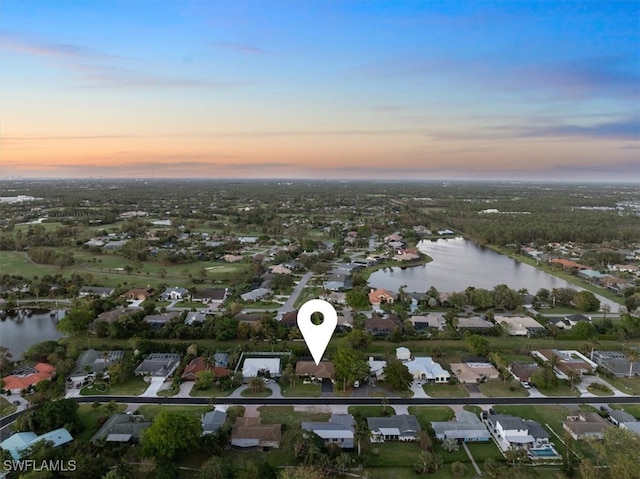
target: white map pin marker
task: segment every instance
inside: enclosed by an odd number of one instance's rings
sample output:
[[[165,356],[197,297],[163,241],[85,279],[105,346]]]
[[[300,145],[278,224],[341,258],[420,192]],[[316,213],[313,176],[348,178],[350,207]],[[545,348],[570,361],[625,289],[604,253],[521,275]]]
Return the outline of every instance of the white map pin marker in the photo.
[[[297,317],[297,324],[317,366],[320,362],[335,329],[337,325],[337,313],[333,306],[326,301],[318,299],[306,301],[299,310]],[[320,312],[323,316],[323,322],[317,325],[312,322],[311,317],[314,312]]]

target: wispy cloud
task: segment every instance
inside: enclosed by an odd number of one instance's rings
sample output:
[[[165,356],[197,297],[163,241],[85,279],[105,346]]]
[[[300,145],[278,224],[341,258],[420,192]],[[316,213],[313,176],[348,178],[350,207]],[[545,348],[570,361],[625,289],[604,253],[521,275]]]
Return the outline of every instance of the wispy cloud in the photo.
[[[243,44],[228,42],[215,42],[215,46],[220,48],[227,49],[249,54],[263,54],[267,52],[261,48],[253,46]]]
[[[206,78],[199,78],[187,77],[155,71],[150,68],[143,70],[139,68],[141,62],[134,59],[109,54],[96,50],[77,45],[58,43],[49,43],[13,34],[1,34],[0,39],[0,48],[6,51],[10,51],[42,59],[54,67],[66,70],[75,75],[80,87],[115,88],[210,88],[230,87],[242,85],[247,82],[223,81]]]

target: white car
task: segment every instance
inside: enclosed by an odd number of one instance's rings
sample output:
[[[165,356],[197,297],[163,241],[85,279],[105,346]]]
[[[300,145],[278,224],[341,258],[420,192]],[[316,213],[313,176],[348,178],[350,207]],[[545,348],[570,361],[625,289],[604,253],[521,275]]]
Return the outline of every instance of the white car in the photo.
[[[359,388],[360,386],[360,381],[356,380],[353,385],[355,389],[356,388]]]
[[[521,383],[524,388],[526,389],[530,389],[531,387],[530,383],[526,381],[522,381]]]

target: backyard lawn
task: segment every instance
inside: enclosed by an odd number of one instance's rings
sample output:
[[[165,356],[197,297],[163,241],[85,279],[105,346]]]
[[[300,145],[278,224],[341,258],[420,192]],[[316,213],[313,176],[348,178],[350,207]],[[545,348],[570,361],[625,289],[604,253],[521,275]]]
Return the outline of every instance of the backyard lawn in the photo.
[[[184,406],[162,405],[142,405],[137,409],[136,414],[142,414],[146,419],[151,420],[157,416],[161,411],[180,412],[184,412],[192,414],[199,418],[204,414],[214,409],[212,406]]]
[[[409,413],[416,416],[422,428],[427,428],[432,421],[448,421],[454,418],[454,411],[450,408],[446,406],[410,406],[408,409]]]
[[[423,386],[424,391],[428,396],[435,397],[469,397],[470,394],[466,388],[461,383],[457,383],[452,385],[446,384],[428,384]]]
[[[352,414],[356,418],[361,418],[365,420],[368,417],[381,417],[385,416],[382,406],[349,406],[348,409],[349,414]],[[393,407],[387,405],[387,412],[394,413]]]
[[[293,406],[262,406],[258,408],[263,424],[285,424],[287,429],[296,428],[300,427],[301,422],[306,421],[316,421],[320,422],[329,420],[330,414],[326,413],[300,412],[294,412]]]

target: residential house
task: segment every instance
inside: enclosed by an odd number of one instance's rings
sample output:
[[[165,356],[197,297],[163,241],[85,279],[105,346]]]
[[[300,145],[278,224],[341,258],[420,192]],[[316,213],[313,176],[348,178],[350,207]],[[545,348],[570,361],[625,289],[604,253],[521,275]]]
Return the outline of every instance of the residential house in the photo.
[[[185,317],[184,324],[191,326],[198,324],[202,324],[206,321],[207,317],[207,313],[204,311],[188,311]]]
[[[375,359],[374,357],[368,357],[368,363],[370,370],[370,378],[374,380],[384,380],[384,369],[388,363],[386,361],[382,360]]]
[[[371,442],[400,441],[415,441],[421,428],[416,417],[412,415],[396,415],[388,417],[367,417],[368,426],[371,433]]]
[[[322,438],[325,445],[336,444],[343,449],[354,449],[354,428],[355,422],[353,416],[349,414],[332,414],[328,422],[302,422],[301,429],[312,432]]]
[[[528,316],[517,316],[513,317],[501,316],[495,316],[494,320],[496,324],[500,324],[509,334],[511,336],[520,336],[533,337],[538,336],[547,331],[546,328],[534,319]]]
[[[432,357],[415,357],[414,359],[404,363],[405,365],[413,376],[415,380],[426,381],[432,383],[436,383],[440,384],[449,382],[450,377],[450,373],[442,368],[442,366],[438,363],[433,361]]]
[[[261,320],[263,316],[263,313],[239,313],[234,316],[234,320],[235,319],[241,323],[255,324]]]
[[[464,383],[476,384],[491,379],[495,379],[499,378],[499,372],[490,362],[463,362],[461,363],[451,363],[450,368],[451,370],[457,378],[459,382]]]
[[[147,315],[143,318],[143,322],[147,323],[150,329],[154,330],[158,330],[171,321],[180,316],[181,313],[176,311],[168,312],[167,313]]]
[[[119,307],[110,311],[106,311],[100,314],[96,317],[95,321],[99,321],[112,322],[117,321],[121,317],[128,313],[125,307]]]
[[[220,429],[226,420],[227,414],[225,411],[215,410],[214,411],[210,411],[203,415],[201,419],[202,431],[203,429],[202,435],[210,434],[215,433]]]
[[[529,420],[524,420],[518,417],[498,414],[488,414],[488,420],[492,427],[496,441],[502,450],[506,450],[511,446],[528,449],[541,447],[549,444],[550,437],[546,430],[539,423]]]
[[[272,290],[265,288],[258,288],[241,295],[240,296],[243,301],[252,302],[258,301],[274,293]]]
[[[115,292],[115,288],[106,287],[82,286],[77,294],[81,298],[89,296],[94,296],[102,298],[107,298],[111,296]]]
[[[183,381],[195,381],[198,373],[202,371],[212,371],[216,377],[222,377],[231,375],[232,371],[223,365],[219,365],[214,361],[213,365],[208,363],[206,358],[201,356],[194,359],[186,366],[181,377]]]
[[[15,370],[9,375],[4,377],[4,388],[18,394],[21,390],[45,380],[50,380],[55,374],[56,370],[53,365],[46,363],[38,363],[34,366],[22,366]]]
[[[613,276],[608,275],[603,277],[599,281],[599,285],[600,285],[618,294],[622,294],[625,289],[634,286],[624,279]]]
[[[605,275],[597,271],[589,269],[582,269],[576,273],[576,276],[592,283],[598,283]]]
[[[613,410],[609,413],[608,420],[613,424],[619,427],[621,423],[626,423],[637,422],[636,418],[632,415],[622,410]]]
[[[290,275],[292,274],[292,270],[281,264],[280,265],[276,265],[269,268],[269,272],[273,274],[279,274]]]
[[[222,288],[207,288],[195,291],[191,300],[194,302],[201,302],[204,304],[216,303],[220,304],[224,302],[229,297],[230,293],[228,288],[220,289]]]
[[[411,352],[408,348],[404,347],[400,347],[396,348],[396,356],[398,360],[403,361],[409,361],[411,358]]]
[[[334,366],[332,362],[328,361],[321,361],[317,366],[314,361],[303,361],[297,360],[296,365],[295,374],[300,377],[314,380],[315,379],[331,379],[334,372]]]
[[[382,317],[374,314],[371,318],[366,318],[364,326],[365,330],[375,336],[387,336],[397,327],[401,326],[401,320],[397,315],[391,314]]]
[[[408,252],[403,252],[397,254],[393,256],[393,260],[402,262],[406,261],[414,261],[420,259],[420,255],[416,253]]]
[[[258,356],[256,357],[249,357],[244,359],[242,371],[243,377],[246,379],[253,377],[268,375],[272,377],[280,377],[281,366],[280,357]]]
[[[520,381],[527,382],[531,380],[531,376],[540,370],[540,366],[536,363],[528,363],[528,364],[517,362],[511,362],[508,367],[510,371],[514,378]]]
[[[485,318],[478,316],[474,316],[472,317],[461,317],[457,318],[457,329],[462,330],[467,330],[481,332],[486,331],[492,328],[496,325]]]
[[[277,448],[280,446],[281,432],[281,424],[261,424],[261,417],[238,417],[236,420],[231,432],[231,446],[246,450],[249,449],[259,449],[264,451],[268,451],[272,448]]]
[[[412,316],[408,319],[413,325],[416,331],[423,331],[430,328],[441,331],[446,327],[446,321],[443,316],[437,315],[432,315],[430,314],[426,316],[422,315],[418,315]]]
[[[484,424],[476,414],[468,411],[460,411],[455,414],[455,420],[440,422],[432,422],[431,425],[435,433],[436,439],[443,441],[446,439],[452,439],[463,442],[486,442],[491,440],[491,435]]]
[[[339,291],[351,289],[352,287],[351,277],[347,275],[339,274],[331,274],[327,279],[327,281],[323,282],[323,288],[330,291]]]
[[[595,439],[603,439],[605,431],[609,428],[612,427],[610,423],[595,412],[581,412],[574,416],[569,416],[563,423],[563,427],[570,435],[574,440]]]
[[[109,417],[91,439],[91,443],[95,443],[101,441],[116,443],[139,443],[142,435],[142,432],[150,426],[151,422],[145,420],[144,416],[140,415],[120,414],[114,414]]]
[[[591,321],[591,317],[586,316],[580,313],[576,314],[568,315],[562,318],[550,318],[548,323],[560,329],[569,330],[573,328],[577,324],[582,321]]]
[[[280,323],[285,326],[290,328],[293,327],[297,327],[297,322],[298,310],[294,310],[283,314],[282,319],[281,317]]]
[[[135,375],[159,377],[167,378],[173,373],[180,363],[181,359],[181,354],[165,353],[152,353],[147,356],[134,371]]]
[[[379,306],[384,303],[393,304],[395,296],[393,292],[380,288],[376,289],[371,289],[368,295],[370,303],[374,306]]]
[[[74,439],[66,428],[60,428],[43,434],[39,436],[33,432],[18,432],[14,434],[7,439],[0,443],[0,448],[8,452],[15,461],[19,461],[25,457],[24,453],[32,446],[41,441],[51,442],[56,448],[71,442]]]
[[[146,288],[134,288],[126,292],[121,296],[129,300],[135,300],[139,301],[146,300],[152,297],[155,291],[152,287],[147,286]]]
[[[556,362],[555,371],[558,376],[564,379],[575,373],[580,375],[592,373],[598,365],[577,351],[573,350],[568,350],[546,349],[547,350],[531,351],[533,356],[550,363],[554,357]]]
[[[630,361],[625,354],[617,351],[594,351],[593,357],[592,359],[601,367],[617,377],[634,376],[640,376],[640,361]]]
[[[75,368],[68,376],[67,381],[73,383],[74,387],[79,383],[83,383],[90,376],[94,377],[98,373],[107,373],[109,367],[119,361],[123,360],[125,355],[123,350],[99,351],[91,349],[82,352],[77,359]]]
[[[175,286],[177,287],[167,288],[161,295],[162,300],[167,301],[179,301],[188,300],[190,297],[188,289]]]

